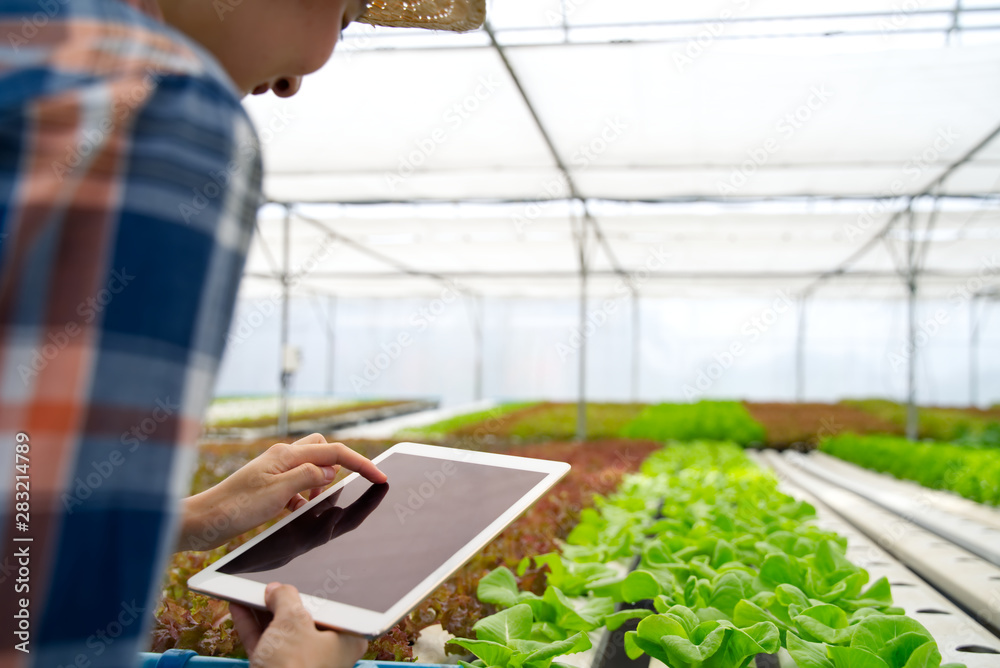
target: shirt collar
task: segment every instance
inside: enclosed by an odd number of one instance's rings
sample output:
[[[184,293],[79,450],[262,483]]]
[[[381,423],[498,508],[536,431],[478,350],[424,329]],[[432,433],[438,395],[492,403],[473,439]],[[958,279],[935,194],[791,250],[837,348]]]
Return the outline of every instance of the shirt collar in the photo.
[[[164,19],[157,0],[121,0],[126,4],[135,8],[154,19],[160,22],[164,22]]]

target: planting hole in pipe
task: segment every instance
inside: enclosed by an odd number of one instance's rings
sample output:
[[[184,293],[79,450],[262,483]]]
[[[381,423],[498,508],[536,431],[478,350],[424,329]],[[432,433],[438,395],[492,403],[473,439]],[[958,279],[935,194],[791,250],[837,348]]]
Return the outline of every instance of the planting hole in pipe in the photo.
[[[998,650],[980,645],[962,645],[957,648],[957,651],[966,653],[987,654],[995,654],[1000,655],[1000,651]]]
[[[756,668],[780,668],[780,661],[778,655],[774,654],[758,654],[755,658],[755,664]]]

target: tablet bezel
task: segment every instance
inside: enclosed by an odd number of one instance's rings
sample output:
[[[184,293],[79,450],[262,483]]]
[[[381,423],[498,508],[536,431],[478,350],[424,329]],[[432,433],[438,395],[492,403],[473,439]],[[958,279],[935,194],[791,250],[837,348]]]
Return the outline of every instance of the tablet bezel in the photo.
[[[519,457],[406,442],[394,445],[372,460],[376,464],[395,453],[544,473],[545,477],[429,575],[404,595],[384,613],[336,602],[309,594],[301,594],[303,603],[317,624],[341,631],[374,638],[388,631],[519,516],[570,470],[570,465],[564,462]],[[191,577],[188,581],[189,588],[197,592],[244,604],[265,610],[264,593],[266,585],[240,576],[217,572],[219,568],[271,535],[358,477],[358,473],[353,473],[259,535]]]

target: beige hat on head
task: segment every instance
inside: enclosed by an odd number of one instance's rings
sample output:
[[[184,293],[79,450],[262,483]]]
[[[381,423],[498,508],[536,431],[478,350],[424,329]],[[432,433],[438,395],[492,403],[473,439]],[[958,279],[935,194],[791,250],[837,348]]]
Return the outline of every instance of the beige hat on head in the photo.
[[[398,27],[411,27],[441,30],[462,31],[474,30],[483,24],[486,14],[485,0],[370,0],[366,13],[359,21],[375,25]]]

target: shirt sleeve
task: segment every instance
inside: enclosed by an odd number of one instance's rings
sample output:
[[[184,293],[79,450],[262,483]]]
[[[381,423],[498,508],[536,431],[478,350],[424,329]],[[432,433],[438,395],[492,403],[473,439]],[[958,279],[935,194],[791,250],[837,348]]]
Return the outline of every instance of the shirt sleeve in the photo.
[[[0,440],[10,444],[23,432],[30,443],[30,522],[17,524],[12,461],[0,463],[1,564],[17,563],[17,549],[29,549],[30,585],[21,594],[0,596],[0,624],[9,640],[23,596],[30,614],[30,655],[5,642],[0,652],[4,666],[132,666],[146,645],[162,571],[175,543],[179,497],[186,492],[202,415],[210,398],[232,313],[260,197],[260,151],[251,123],[231,90],[208,75],[146,71],[82,82],[51,94],[34,94],[15,111],[5,110],[5,125],[18,131],[0,133],[0,164],[18,165],[8,177],[10,196],[3,210],[0,279]]]

